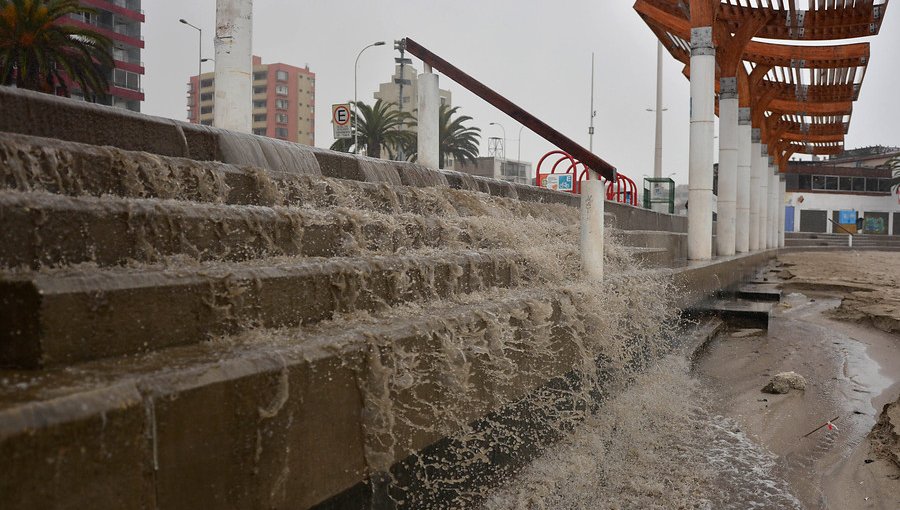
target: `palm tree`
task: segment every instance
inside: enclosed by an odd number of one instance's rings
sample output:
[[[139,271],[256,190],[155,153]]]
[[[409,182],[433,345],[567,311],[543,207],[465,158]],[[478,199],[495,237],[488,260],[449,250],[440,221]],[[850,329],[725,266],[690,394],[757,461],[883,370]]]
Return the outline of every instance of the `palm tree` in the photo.
[[[69,84],[74,82],[88,99],[106,95],[109,86],[108,75],[114,65],[111,53],[112,43],[108,38],[91,30],[59,23],[71,14],[92,14],[93,10],[79,5],[78,0],[0,0],[0,84],[49,93],[59,93],[70,96]]]
[[[376,158],[381,158],[383,150],[388,153],[389,157],[393,157],[393,151],[400,147],[406,147],[415,136],[406,127],[409,122],[410,114],[396,110],[396,104],[378,99],[374,105],[370,106],[360,102],[355,103],[360,115],[358,124],[359,148],[365,149],[367,155]],[[354,150],[352,137],[348,139],[338,139],[332,144],[331,149],[346,152]],[[351,114],[351,125],[356,126],[355,114]]]
[[[475,164],[479,154],[480,138],[480,128],[464,126],[466,122],[474,120],[469,116],[456,116],[460,107],[451,107],[441,104],[439,116],[439,165],[443,169],[448,156],[459,162],[468,162]],[[408,150],[415,160],[418,151],[417,140],[412,140],[412,143]],[[414,121],[413,126],[418,125]]]
[[[900,156],[895,156],[882,165],[880,167],[885,168],[892,170],[892,177],[891,186],[892,192],[900,194]]]

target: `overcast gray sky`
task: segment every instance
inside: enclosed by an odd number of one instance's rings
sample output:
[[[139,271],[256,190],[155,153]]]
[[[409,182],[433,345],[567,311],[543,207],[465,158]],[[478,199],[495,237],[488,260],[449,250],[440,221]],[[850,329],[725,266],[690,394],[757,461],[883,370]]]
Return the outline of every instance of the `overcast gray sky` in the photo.
[[[379,39],[389,42],[387,46],[368,50],[361,60],[359,78],[360,100],[371,101],[378,84],[389,80],[393,67],[392,41],[408,35],[585,146],[588,142],[591,52],[596,52],[597,78],[595,152],[636,180],[653,171],[654,115],[644,110],[654,106],[656,42],[652,33],[634,11],[629,0],[255,0],[254,52],[266,61],[309,66],[317,75],[316,146],[327,147],[331,144],[330,105],[353,99],[353,62],[360,48]],[[182,17],[203,28],[203,57],[214,57],[215,0],[145,0],[144,60],[146,67],[144,113],[185,120],[187,77],[197,72],[197,32],[177,22]],[[897,57],[900,47],[900,9],[888,9],[881,36],[872,40],[872,57],[860,101],[856,104],[847,146],[900,145],[900,68]],[[680,64],[666,54],[665,86],[664,174],[675,172],[679,183],[687,182],[689,88]],[[446,78],[441,76],[441,87],[452,90],[454,103],[483,130],[482,152],[486,152],[488,136],[502,136],[499,128],[488,125],[494,121],[506,126],[509,157],[516,156],[519,124]],[[525,128],[521,144],[522,160],[535,161],[552,147]]]

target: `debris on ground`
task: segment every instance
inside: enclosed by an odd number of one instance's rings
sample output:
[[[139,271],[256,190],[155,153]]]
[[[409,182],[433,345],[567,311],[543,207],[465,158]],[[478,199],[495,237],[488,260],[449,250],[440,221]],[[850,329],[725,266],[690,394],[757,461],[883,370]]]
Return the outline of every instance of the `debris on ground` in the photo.
[[[872,431],[870,436],[873,442],[874,449],[878,455],[900,467],[900,398],[892,403],[885,405],[878,421]]]
[[[771,380],[761,391],[765,393],[778,394],[787,394],[791,389],[802,390],[806,390],[806,381],[804,377],[792,371],[776,374]]]

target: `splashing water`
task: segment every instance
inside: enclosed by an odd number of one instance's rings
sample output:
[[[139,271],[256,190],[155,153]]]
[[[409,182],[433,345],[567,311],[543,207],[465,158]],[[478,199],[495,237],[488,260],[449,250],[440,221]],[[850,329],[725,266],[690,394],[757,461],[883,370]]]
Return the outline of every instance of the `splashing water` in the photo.
[[[801,505],[778,475],[774,456],[754,443],[729,419],[710,414],[707,394],[689,374],[686,360],[679,357],[668,358],[635,378],[631,386],[608,401],[579,428],[486,499],[484,508],[490,510],[515,509],[623,509],[630,508],[653,509],[691,508],[702,509],[801,509]]]

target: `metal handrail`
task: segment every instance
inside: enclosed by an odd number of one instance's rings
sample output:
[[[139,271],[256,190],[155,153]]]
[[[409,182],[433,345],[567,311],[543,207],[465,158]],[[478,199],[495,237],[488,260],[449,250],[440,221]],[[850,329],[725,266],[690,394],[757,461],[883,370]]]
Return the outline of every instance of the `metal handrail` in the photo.
[[[840,224],[836,222],[833,219],[829,218],[825,218],[831,223],[839,228],[849,235],[854,236],[852,235],[856,235],[845,228]]]
[[[441,72],[461,86],[488,102],[555,146],[570,154],[593,171],[597,172],[609,181],[616,181],[616,168],[580,145],[477,80],[419,44],[410,38],[405,38],[405,42],[407,51],[420,59],[429,66]]]

